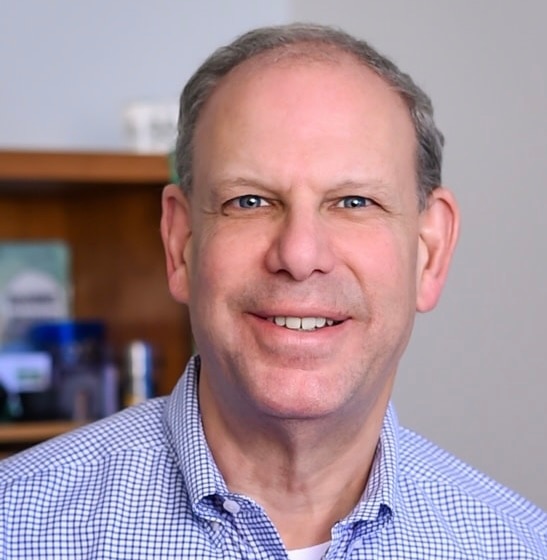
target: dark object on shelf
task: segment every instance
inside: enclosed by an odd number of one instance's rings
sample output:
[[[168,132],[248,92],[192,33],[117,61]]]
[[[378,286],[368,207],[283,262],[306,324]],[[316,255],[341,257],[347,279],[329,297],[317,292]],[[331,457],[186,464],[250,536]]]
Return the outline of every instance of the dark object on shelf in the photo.
[[[51,407],[46,418],[64,419],[82,421],[100,418],[114,412],[119,408],[118,401],[119,385],[114,365],[109,361],[109,354],[106,341],[106,331],[103,321],[58,321],[36,324],[29,332],[29,342],[35,349],[50,353],[53,361],[53,381],[51,391]]]

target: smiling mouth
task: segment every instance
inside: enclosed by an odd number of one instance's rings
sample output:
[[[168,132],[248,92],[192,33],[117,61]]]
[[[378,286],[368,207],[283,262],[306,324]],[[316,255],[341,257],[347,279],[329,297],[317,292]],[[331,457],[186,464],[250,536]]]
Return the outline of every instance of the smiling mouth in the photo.
[[[290,330],[307,331],[312,331],[328,327],[334,326],[341,323],[343,321],[338,321],[325,317],[306,317],[284,316],[273,316],[266,319],[278,326],[290,329]]]

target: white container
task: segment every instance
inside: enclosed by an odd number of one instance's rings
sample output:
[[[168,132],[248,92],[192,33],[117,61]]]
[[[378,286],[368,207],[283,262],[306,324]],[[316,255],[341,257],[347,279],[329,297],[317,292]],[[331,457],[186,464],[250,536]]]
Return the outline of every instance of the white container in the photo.
[[[140,153],[168,153],[173,150],[176,138],[178,114],[178,104],[174,102],[147,102],[143,101],[130,103],[125,109],[123,116],[124,126],[128,148],[133,151]]]

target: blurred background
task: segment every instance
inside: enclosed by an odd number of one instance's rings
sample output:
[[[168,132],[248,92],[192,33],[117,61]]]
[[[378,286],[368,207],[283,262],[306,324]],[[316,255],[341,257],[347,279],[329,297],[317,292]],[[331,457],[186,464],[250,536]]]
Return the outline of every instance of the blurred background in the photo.
[[[461,238],[445,294],[437,310],[417,319],[415,334],[400,370],[395,399],[402,422],[542,506],[547,507],[546,395],[547,245],[544,214],[547,207],[547,129],[546,4],[541,0],[495,0],[447,2],[394,0],[272,0],[261,3],[249,0],[157,0],[82,0],[73,3],[66,0],[4,0],[0,1],[0,150],[126,150],[129,141],[123,120],[128,107],[137,102],[169,104],[176,101],[182,86],[200,62],[215,48],[251,27],[300,20],[337,25],[367,40],[398,63],[433,97],[438,122],[446,137],[444,179],[458,197],[463,216]]]

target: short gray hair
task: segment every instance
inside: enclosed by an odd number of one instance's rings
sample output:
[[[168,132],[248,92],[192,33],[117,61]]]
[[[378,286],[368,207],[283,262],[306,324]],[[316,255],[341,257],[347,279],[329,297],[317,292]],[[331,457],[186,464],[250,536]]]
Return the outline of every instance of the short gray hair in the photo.
[[[230,44],[216,50],[198,69],[188,81],[181,95],[177,139],[175,153],[175,164],[181,188],[187,193],[191,193],[193,180],[193,142],[196,125],[203,106],[213,92],[220,80],[234,68],[245,61],[264,53],[290,51],[299,45],[316,47],[308,52],[312,58],[314,50],[336,52],[347,53],[371,69],[399,93],[407,105],[414,125],[417,141],[416,164],[419,208],[424,209],[431,191],[441,184],[442,153],[444,142],[443,135],[435,125],[432,104],[429,97],[412,79],[408,74],[402,72],[392,61],[381,54],[364,41],[358,39],[341,30],[331,27],[312,24],[290,24],[281,26],[259,28],[243,34]]]

